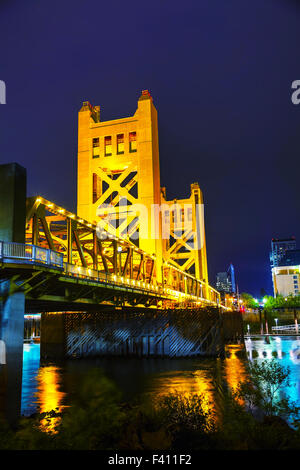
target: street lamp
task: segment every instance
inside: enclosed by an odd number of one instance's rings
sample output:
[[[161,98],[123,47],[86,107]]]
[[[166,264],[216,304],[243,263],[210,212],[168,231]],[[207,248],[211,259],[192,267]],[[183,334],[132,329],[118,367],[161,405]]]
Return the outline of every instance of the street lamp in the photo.
[[[279,319],[275,318],[276,326],[276,334],[278,334],[277,329],[278,324],[278,320]]]

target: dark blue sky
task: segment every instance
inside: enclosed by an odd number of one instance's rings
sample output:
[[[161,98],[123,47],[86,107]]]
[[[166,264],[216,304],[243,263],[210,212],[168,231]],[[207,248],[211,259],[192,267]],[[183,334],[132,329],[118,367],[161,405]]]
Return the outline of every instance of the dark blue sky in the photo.
[[[204,193],[209,271],[210,282],[214,282],[216,272],[226,269],[231,261],[235,266],[240,290],[258,295],[262,287],[272,293],[268,254],[272,237],[297,236],[300,245],[299,193],[300,107],[291,103],[291,82],[300,78],[300,2],[295,0],[211,0],[179,1],[161,0],[143,1],[55,0],[39,2],[32,0],[0,0],[0,79],[7,83],[7,105],[0,105],[0,163],[17,161],[28,169],[29,195],[40,194],[73,210],[76,206],[77,111],[85,100],[101,106],[102,120],[132,115],[142,88],[150,90],[159,114],[161,181],[167,188],[168,198],[189,196],[191,182],[198,181]]]

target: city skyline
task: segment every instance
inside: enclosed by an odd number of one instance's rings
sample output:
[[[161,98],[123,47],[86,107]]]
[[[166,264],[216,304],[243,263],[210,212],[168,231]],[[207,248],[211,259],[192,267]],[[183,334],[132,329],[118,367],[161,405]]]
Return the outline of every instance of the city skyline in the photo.
[[[101,22],[77,1],[73,3],[73,12],[70,21],[68,7],[53,1],[49,10],[41,10],[32,3],[5,2],[1,4],[0,35],[2,41],[9,36],[12,25],[15,32],[9,50],[3,50],[1,78],[6,84],[7,104],[0,106],[1,139],[0,144],[1,163],[16,161],[28,168],[30,196],[39,194],[75,211],[76,193],[77,113],[83,100],[101,104],[104,120],[128,115],[134,111],[132,104],[143,89],[149,89],[157,105],[159,124],[161,176],[162,184],[167,186],[170,197],[186,197],[190,181],[197,180],[203,190],[205,209],[209,281],[214,281],[217,272],[231,259],[236,268],[240,291],[248,291],[257,297],[262,287],[271,295],[272,287],[268,257],[270,240],[274,237],[299,236],[299,225],[293,217],[300,207],[297,196],[298,140],[300,109],[291,102],[291,83],[300,77],[300,68],[292,47],[299,39],[299,8],[295,2],[262,3],[257,1],[242,6],[232,0],[217,9],[207,1],[185,8],[183,22],[178,14],[181,4],[174,2],[173,11],[156,1],[150,11],[134,1],[130,12],[124,11],[116,20],[112,42],[109,26]],[[113,7],[90,3],[102,17],[113,18]],[[188,47],[191,41],[199,45],[198,55]],[[281,195],[274,205],[275,189],[280,187]],[[136,30],[144,32],[142,42],[137,41]],[[88,44],[100,44],[91,50]],[[275,48],[278,54],[269,54]]]

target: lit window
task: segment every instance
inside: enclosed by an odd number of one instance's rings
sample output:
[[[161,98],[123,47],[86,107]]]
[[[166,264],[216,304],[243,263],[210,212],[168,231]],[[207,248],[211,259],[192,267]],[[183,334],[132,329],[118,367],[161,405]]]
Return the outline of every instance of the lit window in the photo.
[[[136,133],[137,132],[133,132],[129,133],[129,151],[132,152],[136,152],[137,150]]]
[[[110,136],[106,136],[105,139],[105,156],[111,156],[112,154],[112,137]]]
[[[118,134],[117,137],[117,153],[120,154],[124,154],[124,134]]]
[[[93,138],[93,158],[98,158],[100,155],[99,138]]]

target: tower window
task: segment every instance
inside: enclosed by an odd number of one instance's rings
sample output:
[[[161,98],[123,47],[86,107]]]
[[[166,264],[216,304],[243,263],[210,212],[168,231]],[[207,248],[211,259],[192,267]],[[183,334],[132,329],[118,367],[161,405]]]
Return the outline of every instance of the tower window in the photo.
[[[112,154],[112,137],[110,136],[106,136],[105,139],[105,156],[111,156]]]
[[[129,151],[132,152],[136,152],[137,150],[136,133],[137,132],[130,132],[129,135]]]
[[[124,154],[124,134],[118,134],[117,137],[117,153],[120,154]]]
[[[100,138],[93,138],[93,158],[99,158],[100,154],[99,139]]]

